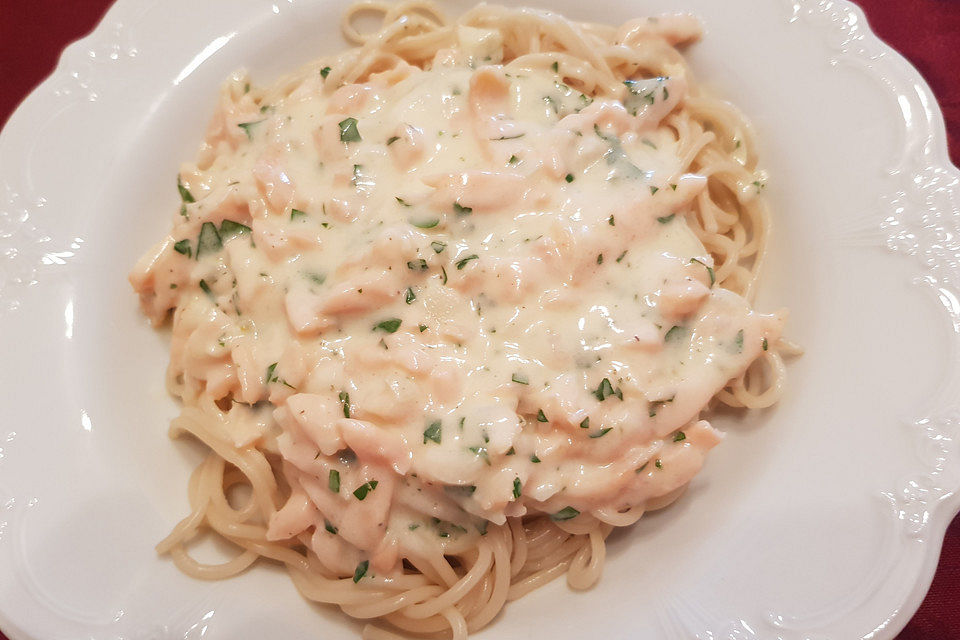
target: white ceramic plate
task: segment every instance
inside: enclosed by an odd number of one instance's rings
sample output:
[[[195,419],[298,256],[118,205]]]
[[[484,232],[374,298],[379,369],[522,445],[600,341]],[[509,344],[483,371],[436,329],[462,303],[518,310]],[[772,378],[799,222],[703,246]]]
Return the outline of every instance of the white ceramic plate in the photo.
[[[580,19],[615,22],[642,14],[684,8],[704,17],[708,36],[689,52],[697,77],[744,108],[759,129],[776,225],[760,307],[790,306],[789,333],[808,349],[789,369],[789,391],[776,409],[719,421],[729,434],[681,502],[613,535],[603,581],[588,593],[570,593],[562,579],[517,602],[476,638],[584,638],[598,632],[611,639],[892,638],[917,608],[934,572],[945,526],[960,507],[958,435],[960,316],[960,206],[957,170],[948,163],[941,114],[919,74],[868,31],[861,12],[845,2],[824,0],[530,0]],[[333,609],[305,604],[281,570],[263,565],[227,582],[207,583],[186,578],[151,549],[186,510],[185,483],[200,452],[188,443],[169,443],[165,430],[177,407],[162,388],[168,339],[147,327],[125,278],[137,256],[167,229],[178,163],[193,156],[224,76],[245,65],[261,84],[317,55],[343,47],[336,29],[342,2],[318,0],[119,0],[93,34],[67,49],[56,72],[19,108],[0,137],[0,390],[0,625],[12,639],[356,638],[357,626]],[[453,14],[467,3],[449,2]]]

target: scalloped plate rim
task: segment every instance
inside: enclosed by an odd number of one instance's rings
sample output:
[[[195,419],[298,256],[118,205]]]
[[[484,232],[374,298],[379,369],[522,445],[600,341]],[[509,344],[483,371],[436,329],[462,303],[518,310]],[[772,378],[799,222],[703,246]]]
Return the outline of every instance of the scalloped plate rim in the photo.
[[[913,616],[923,601],[935,575],[947,528],[960,513],[960,484],[937,502],[936,506],[930,513],[931,520],[928,524],[932,533],[924,542],[923,562],[916,582],[901,604],[886,621],[884,631],[895,630],[895,634],[900,632]],[[4,134],[19,120],[26,118],[43,93],[51,91],[58,80],[70,74],[67,64],[76,51],[108,40],[110,25],[134,9],[141,0],[116,0],[106,11],[97,24],[90,32],[67,45],[59,56],[56,67],[15,108],[0,131],[0,150],[3,150]],[[864,30],[864,36],[880,43],[885,54],[896,58],[911,74],[911,80],[929,100],[929,124],[933,126],[929,142],[940,168],[960,176],[960,169],[950,161],[943,112],[927,81],[911,62],[874,32],[862,8],[851,0],[829,0],[834,4],[844,7],[857,15]],[[19,631],[0,609],[0,630],[13,640],[38,640]],[[788,0],[797,7],[811,0]]]

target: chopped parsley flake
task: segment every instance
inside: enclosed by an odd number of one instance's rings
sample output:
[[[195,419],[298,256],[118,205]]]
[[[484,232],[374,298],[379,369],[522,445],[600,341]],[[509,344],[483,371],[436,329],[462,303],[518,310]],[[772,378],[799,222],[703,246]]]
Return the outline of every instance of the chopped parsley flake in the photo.
[[[221,223],[219,234],[221,238],[221,242],[239,235],[248,234],[252,231],[249,226],[230,220],[225,219]]]
[[[391,318],[376,324],[373,328],[374,331],[379,330],[389,333],[393,333],[397,331],[401,324],[401,319],[397,318]]]
[[[521,495],[521,491],[522,485],[520,480],[518,477],[513,480],[513,495],[515,499],[519,499]]]
[[[584,420],[580,422],[579,426],[583,429],[588,429],[590,425],[590,420],[589,416],[585,418],[584,419]]]
[[[375,490],[379,481],[373,480],[365,483],[359,486],[353,493],[354,497],[361,501],[365,499],[369,492]]]
[[[348,117],[338,123],[340,134],[340,140],[345,143],[362,141],[362,139],[357,127],[358,121],[352,117]]]
[[[421,259],[413,260],[407,262],[408,268],[415,271],[423,271],[428,270],[429,266],[425,259]]]
[[[622,392],[619,388],[615,390],[608,378],[604,378],[594,392],[595,397],[600,401],[602,401],[611,396],[615,396],[622,400],[623,398]]]
[[[252,141],[253,139],[253,128],[260,123],[264,122],[264,120],[259,120],[261,121],[256,121],[244,123],[239,123],[238,126],[244,130],[248,139]]]
[[[574,181],[574,177],[572,174],[568,173],[565,177],[565,181],[568,183],[572,183]]]
[[[763,351],[767,351],[768,349],[768,342],[767,338],[763,338],[762,343],[762,349]]]
[[[351,418],[350,404],[350,400],[349,393],[341,391],[338,396],[343,408],[343,413],[345,418]]]
[[[191,259],[192,255],[192,251],[189,239],[184,239],[175,243],[173,247],[175,251],[186,256]]]
[[[444,251],[447,245],[443,242],[439,241],[432,241],[430,245],[434,252],[438,254]]]
[[[338,529],[331,524],[328,520],[325,520],[325,529],[332,534],[335,535],[338,533]]]
[[[678,325],[671,327],[667,332],[664,337],[664,341],[667,342],[674,340],[679,340],[684,333],[684,328]]]
[[[696,263],[700,264],[705,267],[708,273],[710,280],[710,285],[713,286],[716,280],[715,275],[714,269],[708,265],[704,262],[696,258],[692,258],[690,261],[691,264]]]
[[[685,433],[682,431],[678,431],[675,435],[673,439],[674,442],[680,442],[686,439]]]
[[[211,253],[218,251],[222,248],[222,241],[215,225],[211,222],[203,222],[198,239],[196,254],[198,260],[202,254]]]
[[[510,379],[515,383],[529,385],[529,381],[528,377],[524,374],[520,373],[514,373]]]
[[[537,421],[545,423],[549,421],[542,409],[539,409],[538,412],[537,417]]]
[[[557,521],[563,521],[572,519],[580,515],[580,512],[576,509],[570,506],[568,506],[563,509],[555,513],[550,516],[552,520]]]
[[[177,185],[178,189],[182,202],[187,203],[195,203],[195,198],[191,193],[183,184],[179,175],[178,176],[177,181]]]
[[[670,222],[674,219],[676,214],[674,213],[667,216],[657,217],[657,221],[662,224],[666,224]]]
[[[355,570],[353,578],[353,583],[357,583],[366,575],[369,565],[369,560],[364,560],[358,564]]]
[[[416,295],[412,288],[413,287],[408,287],[407,291],[406,289],[405,300],[406,304],[410,304],[416,299]]]
[[[328,478],[328,486],[330,490],[338,494],[340,490],[340,475],[338,470],[333,469],[329,471]]]
[[[327,66],[320,70],[320,74],[324,79],[328,76],[331,71],[331,67]]]
[[[595,433],[589,435],[590,438],[599,438],[605,435],[612,430],[612,427],[606,427]]]
[[[472,213],[472,207],[466,207],[462,206],[459,202],[454,202],[452,207],[454,212],[459,215],[468,215]]]
[[[472,254],[460,260],[456,264],[456,269],[461,270],[472,260],[478,259],[480,257],[476,254]]]
[[[202,278],[199,282],[199,286],[203,291],[210,299],[215,301],[215,296],[209,286]]]
[[[442,432],[442,424],[440,420],[436,420],[431,423],[423,433],[423,444],[426,444],[428,440],[432,441],[438,444],[441,444]]]
[[[299,219],[303,219],[307,217],[307,212],[297,209],[291,209],[291,213],[290,218],[291,222]]]

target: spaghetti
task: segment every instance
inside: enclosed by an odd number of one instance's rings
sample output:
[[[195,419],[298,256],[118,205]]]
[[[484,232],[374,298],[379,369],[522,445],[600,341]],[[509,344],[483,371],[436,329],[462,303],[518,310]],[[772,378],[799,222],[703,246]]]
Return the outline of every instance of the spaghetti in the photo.
[[[736,407],[768,407],[783,390],[783,356],[796,348],[779,337],[785,314],[761,315],[750,308],[765,256],[769,223],[751,128],[730,104],[699,93],[677,48],[699,38],[699,23],[686,15],[635,20],[618,27],[573,22],[550,12],[480,5],[451,23],[429,2],[359,2],[345,12],[341,31],[357,47],[308,65],[266,90],[254,89],[240,73],[227,82],[196,163],[184,167],[178,182],[182,202],[171,233],[139,263],[130,277],[146,312],[157,325],[174,313],[168,387],[184,404],[170,435],[192,435],[211,450],[189,481],[190,512],[156,548],[190,576],[212,580],[237,575],[262,558],[285,564],[303,597],[336,606],[366,624],[364,638],[464,637],[488,624],[506,604],[564,574],[573,589],[589,589],[602,575],[607,534],[678,498],[720,436],[699,414],[712,400]],[[206,530],[240,549],[230,561],[212,566],[193,559],[188,547]],[[355,26],[362,12],[382,18],[380,30],[366,34]]]

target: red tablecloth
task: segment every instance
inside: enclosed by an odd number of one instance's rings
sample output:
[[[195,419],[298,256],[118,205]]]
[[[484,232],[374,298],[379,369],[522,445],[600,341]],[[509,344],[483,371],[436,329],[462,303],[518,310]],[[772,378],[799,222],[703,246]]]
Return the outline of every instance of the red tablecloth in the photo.
[[[63,46],[92,30],[112,0],[0,0],[0,123],[4,123],[17,104],[52,70]],[[906,56],[920,71],[930,84],[939,101],[946,119],[952,158],[955,164],[960,160],[960,78],[957,73],[960,63],[960,3],[956,0],[859,0],[875,32]],[[960,516],[948,530],[935,579],[923,605],[896,640],[960,640]],[[0,640],[6,639],[0,631]]]

